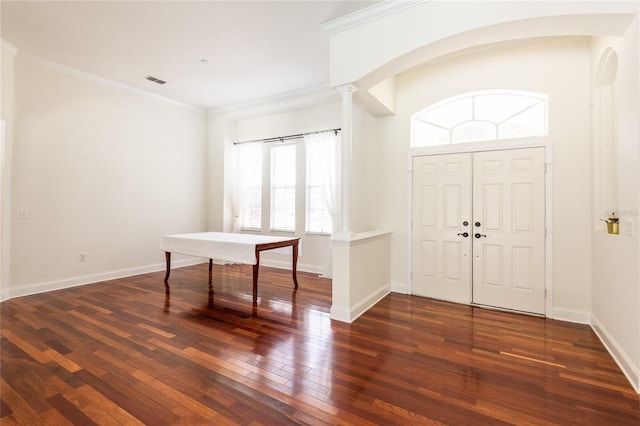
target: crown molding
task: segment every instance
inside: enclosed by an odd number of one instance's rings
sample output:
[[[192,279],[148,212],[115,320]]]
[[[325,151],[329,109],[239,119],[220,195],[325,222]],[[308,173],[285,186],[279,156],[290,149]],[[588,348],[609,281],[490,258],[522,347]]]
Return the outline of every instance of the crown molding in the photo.
[[[431,0],[386,0],[382,2],[363,9],[323,23],[322,27],[324,31],[331,35],[345,30],[380,18],[426,2]]]
[[[71,67],[25,52],[20,52],[17,58],[28,63],[62,73],[87,81],[120,90],[132,93],[155,100],[192,110],[201,112],[205,112],[205,110],[196,106],[177,101],[172,99],[109,79],[84,71]]]
[[[0,42],[2,50],[8,53],[11,57],[15,57],[18,52],[18,49],[10,43],[3,39],[0,39]]]
[[[213,108],[208,110],[209,115],[224,115],[238,119],[241,118],[247,118],[264,114],[271,114],[288,111],[295,109],[309,107],[339,101],[339,94],[334,88],[330,87],[328,82],[318,84],[258,99],[225,107]]]

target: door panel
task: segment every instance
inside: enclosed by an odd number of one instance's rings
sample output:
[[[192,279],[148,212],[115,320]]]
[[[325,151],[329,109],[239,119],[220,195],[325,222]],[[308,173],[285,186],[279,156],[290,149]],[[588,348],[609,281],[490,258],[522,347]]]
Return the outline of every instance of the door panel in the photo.
[[[533,249],[530,247],[513,247],[512,252],[513,288],[523,290],[533,291],[534,287],[533,272],[532,268],[534,257]]]
[[[474,223],[479,221],[480,225],[472,231],[481,237],[473,239],[473,284],[472,299],[474,303],[535,313],[544,313],[545,266],[544,171],[544,148],[534,148],[474,153],[473,201]]]
[[[485,230],[492,232],[502,232],[503,220],[502,214],[504,209],[503,204],[504,199],[503,194],[503,185],[500,183],[495,183],[493,184],[487,184],[482,187],[483,194],[481,196],[485,201],[482,205],[482,214],[477,217],[482,217],[484,222],[483,226]]]
[[[419,243],[420,247],[418,252],[420,263],[419,276],[428,279],[436,279],[437,275],[436,270],[438,258],[437,253],[437,242],[433,240],[422,239]]]
[[[482,253],[476,255],[476,258],[480,258],[482,261],[482,270],[486,272],[481,277],[474,276],[475,279],[479,278],[483,280],[483,285],[488,286],[499,287],[503,287],[503,249],[501,245],[487,244],[486,243],[481,246]]]
[[[471,154],[454,154],[419,157],[415,157],[413,164],[414,175],[413,184],[413,193],[420,196],[414,197],[413,218],[413,294],[464,303],[469,303],[471,290],[471,271],[470,236],[465,237],[457,235],[465,232],[470,233],[470,225],[463,226],[462,221],[470,222],[471,194],[470,188],[471,172]]]

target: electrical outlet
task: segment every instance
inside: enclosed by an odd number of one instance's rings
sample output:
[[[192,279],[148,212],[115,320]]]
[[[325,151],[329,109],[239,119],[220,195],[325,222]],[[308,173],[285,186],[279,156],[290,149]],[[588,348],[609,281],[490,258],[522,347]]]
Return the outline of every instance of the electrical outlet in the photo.
[[[84,253],[80,253],[79,256],[79,261],[82,262],[86,261],[86,254]]]

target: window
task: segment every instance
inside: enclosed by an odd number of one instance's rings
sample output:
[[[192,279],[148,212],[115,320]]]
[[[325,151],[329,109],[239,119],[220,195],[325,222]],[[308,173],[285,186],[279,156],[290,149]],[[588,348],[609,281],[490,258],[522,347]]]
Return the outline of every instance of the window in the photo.
[[[295,231],[296,183],[296,144],[283,145],[275,146],[270,149],[271,153],[271,178],[270,182],[271,194],[271,230],[278,231]]]
[[[296,141],[268,143],[259,142],[236,144],[236,179],[238,183],[234,197],[234,206],[237,224],[233,229],[259,230],[263,232],[275,231],[301,233],[332,234],[335,210],[335,165],[337,132],[329,131],[310,134],[294,138]],[[263,208],[263,202],[270,205]]]
[[[543,94],[515,91],[495,90],[469,93],[441,101],[419,112],[412,117],[412,146],[416,147],[452,144],[547,135],[547,96]]]

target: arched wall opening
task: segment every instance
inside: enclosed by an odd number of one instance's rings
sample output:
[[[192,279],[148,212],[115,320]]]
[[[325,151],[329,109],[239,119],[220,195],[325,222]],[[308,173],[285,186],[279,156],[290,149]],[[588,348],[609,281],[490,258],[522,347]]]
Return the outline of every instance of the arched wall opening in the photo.
[[[619,203],[618,196],[618,147],[616,131],[615,91],[614,90],[618,64],[618,56],[613,48],[608,47],[601,55],[597,66],[593,91],[594,113],[593,122],[594,130],[593,134],[594,156],[594,229],[602,229],[602,225],[598,220],[618,210]]]

